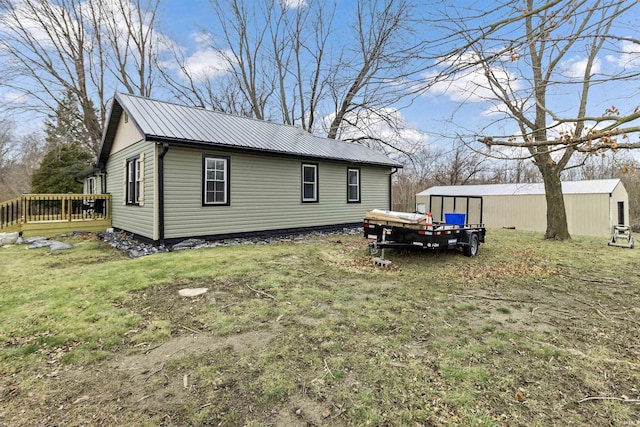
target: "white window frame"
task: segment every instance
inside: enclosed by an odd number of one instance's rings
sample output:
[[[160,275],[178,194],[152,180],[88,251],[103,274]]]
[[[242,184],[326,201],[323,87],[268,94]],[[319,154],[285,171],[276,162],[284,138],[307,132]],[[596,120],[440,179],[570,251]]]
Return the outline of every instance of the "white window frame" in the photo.
[[[301,170],[301,197],[303,203],[311,203],[318,202],[318,165],[311,163],[303,163]],[[314,181],[305,181],[305,169],[311,168],[314,172]],[[305,186],[313,184],[313,197],[305,197]]]
[[[347,203],[361,203],[361,173],[359,168],[347,168]],[[351,184],[350,179],[349,180],[351,172],[356,172],[356,184]],[[357,195],[356,198],[350,198],[350,190],[353,186],[356,190]]]
[[[141,166],[140,157],[127,159],[126,164],[127,169],[126,180],[126,203],[129,205],[139,205],[140,203],[141,177],[142,179],[141,170]]]
[[[229,191],[229,165],[230,161],[229,157],[223,156],[203,155],[203,196],[202,200],[203,206],[221,206],[230,204]],[[223,201],[216,201],[215,196],[216,192],[207,192],[207,184],[210,182],[223,182]],[[215,179],[208,179],[208,172],[211,170],[216,172],[220,171],[215,167],[217,161],[222,161],[224,166],[222,170],[223,174],[223,180]],[[208,166],[210,162],[213,162],[214,168],[212,169]],[[209,194],[213,195],[213,201],[208,199]]]

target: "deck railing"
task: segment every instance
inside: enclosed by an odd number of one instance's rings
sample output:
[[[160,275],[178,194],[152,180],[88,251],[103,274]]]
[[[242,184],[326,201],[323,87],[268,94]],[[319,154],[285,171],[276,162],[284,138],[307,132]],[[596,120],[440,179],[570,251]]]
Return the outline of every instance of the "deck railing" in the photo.
[[[25,194],[18,198],[0,203],[0,231],[19,228],[25,224],[62,222],[85,221],[110,220],[110,216],[111,194]]]

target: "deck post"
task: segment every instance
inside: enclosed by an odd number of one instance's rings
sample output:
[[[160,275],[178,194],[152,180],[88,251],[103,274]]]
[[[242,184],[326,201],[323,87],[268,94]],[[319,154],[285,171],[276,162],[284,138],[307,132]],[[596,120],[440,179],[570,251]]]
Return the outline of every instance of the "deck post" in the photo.
[[[26,196],[22,195],[20,199],[21,208],[20,217],[20,223],[23,224],[26,222],[27,203]]]

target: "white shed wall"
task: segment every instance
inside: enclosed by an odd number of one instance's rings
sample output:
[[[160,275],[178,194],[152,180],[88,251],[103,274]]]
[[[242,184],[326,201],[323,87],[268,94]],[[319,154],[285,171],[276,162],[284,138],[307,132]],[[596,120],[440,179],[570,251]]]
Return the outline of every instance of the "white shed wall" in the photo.
[[[611,227],[618,223],[618,202],[624,202],[624,212],[625,226],[629,223],[629,204],[628,195],[622,183],[619,183],[611,194],[601,193],[564,194],[569,232],[573,235],[598,236],[609,236],[611,232]],[[483,200],[482,219],[487,228],[493,228],[514,227],[521,230],[546,232],[546,224],[547,206],[544,194],[509,194],[507,195],[484,195]],[[415,203],[423,203],[428,211],[430,195],[418,195]],[[435,219],[440,217],[440,205],[432,207]],[[444,212],[452,212],[451,202],[445,202]],[[456,187],[456,194],[460,194],[461,187]],[[457,212],[465,212],[458,208]]]
[[[532,231],[540,231],[544,232],[546,229],[546,201],[544,195],[505,195],[501,196],[485,196],[483,199],[483,221],[488,228],[493,228],[514,227],[518,229]]]

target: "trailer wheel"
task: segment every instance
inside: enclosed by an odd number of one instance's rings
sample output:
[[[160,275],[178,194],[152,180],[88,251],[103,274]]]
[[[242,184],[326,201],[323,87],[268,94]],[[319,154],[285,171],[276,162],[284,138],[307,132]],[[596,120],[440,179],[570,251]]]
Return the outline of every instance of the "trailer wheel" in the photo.
[[[463,248],[463,252],[465,256],[472,257],[476,256],[478,252],[479,248],[479,239],[477,233],[474,233],[470,236],[468,245],[464,246]]]

